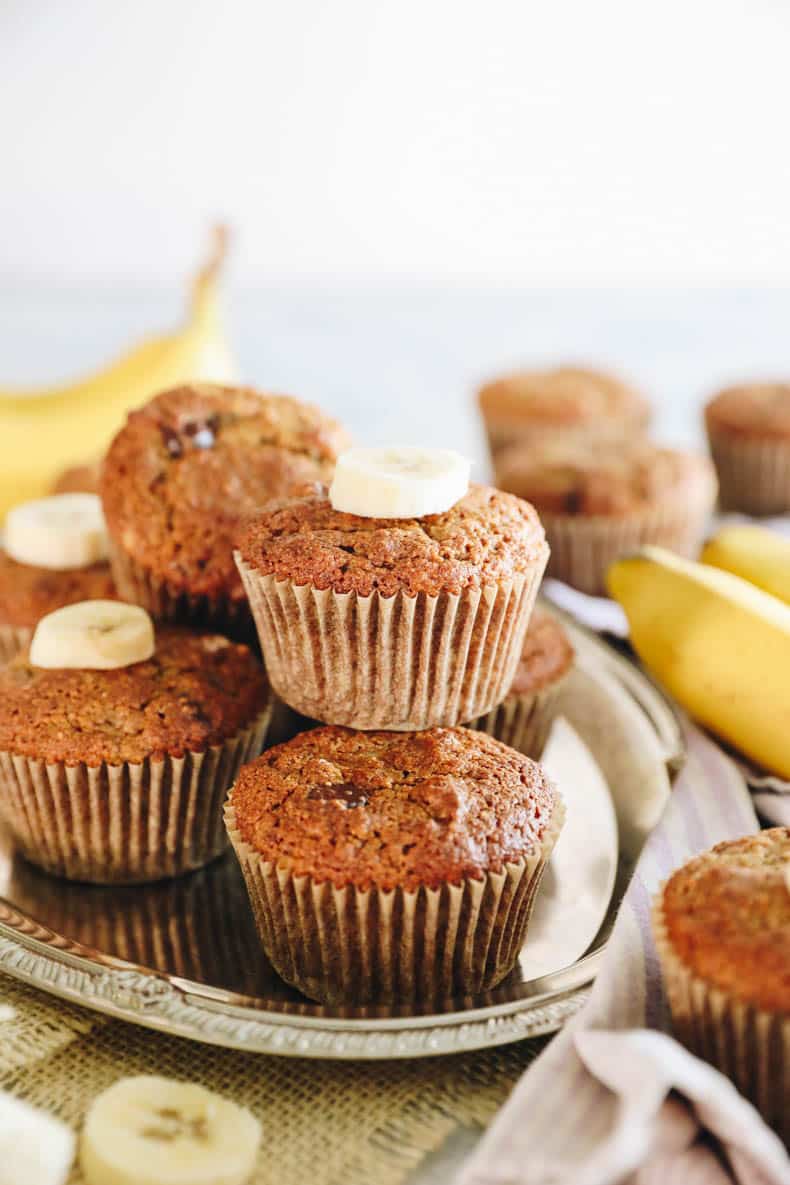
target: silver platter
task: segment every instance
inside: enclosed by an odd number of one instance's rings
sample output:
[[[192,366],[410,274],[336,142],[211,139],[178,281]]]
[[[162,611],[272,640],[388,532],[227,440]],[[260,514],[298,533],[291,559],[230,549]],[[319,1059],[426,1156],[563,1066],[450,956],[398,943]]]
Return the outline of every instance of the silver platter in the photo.
[[[600,773],[613,807],[616,858],[594,935],[584,938],[584,951],[561,969],[536,976],[529,972],[528,941],[523,962],[494,993],[447,1002],[446,1008],[426,1014],[378,1008],[330,1009],[311,1003],[281,982],[262,956],[241,876],[232,853],[193,876],[149,886],[115,889],[71,884],[40,873],[15,854],[7,836],[0,832],[0,970],[49,993],[113,1016],[175,1035],[247,1051],[303,1057],[375,1059],[439,1055],[492,1046],[554,1031],[579,1009],[589,994],[620,900],[645,837],[659,817],[669,791],[671,774],[683,762],[682,737],[676,716],[660,692],[625,659],[587,633],[569,624],[579,660],[563,694],[561,710],[572,734]]]

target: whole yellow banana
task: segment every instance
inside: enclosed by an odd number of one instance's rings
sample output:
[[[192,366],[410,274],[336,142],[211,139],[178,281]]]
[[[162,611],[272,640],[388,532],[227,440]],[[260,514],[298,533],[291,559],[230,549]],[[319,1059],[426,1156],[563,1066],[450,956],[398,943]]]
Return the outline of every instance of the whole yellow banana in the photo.
[[[692,716],[768,770],[790,779],[790,607],[736,576],[705,565],[694,563],[658,548],[645,548],[642,552],[614,563],[606,578],[612,596],[618,600],[627,614],[632,644],[649,669]]]
[[[737,525],[725,528],[706,544],[701,557],[703,563],[731,572],[790,604],[790,539],[768,529],[750,525]]]
[[[140,405],[158,391],[192,380],[228,382],[235,378],[235,367],[223,334],[218,307],[218,277],[225,250],[225,231],[217,228],[211,257],[195,278],[187,324],[173,333],[147,338],[99,372],[68,385],[40,390],[0,389],[0,517],[15,503],[45,494],[61,469],[102,455],[130,408]]]

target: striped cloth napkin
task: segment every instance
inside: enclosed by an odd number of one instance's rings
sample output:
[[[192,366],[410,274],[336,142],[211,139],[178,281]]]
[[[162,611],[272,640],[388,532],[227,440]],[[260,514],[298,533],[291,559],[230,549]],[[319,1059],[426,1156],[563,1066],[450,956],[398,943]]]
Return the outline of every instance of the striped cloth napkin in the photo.
[[[588,1003],[530,1067],[458,1178],[458,1185],[678,1185],[789,1185],[790,1161],[782,1143],[723,1075],[685,1051],[668,1033],[670,1028],[650,919],[651,900],[667,876],[690,857],[720,841],[756,831],[759,825],[743,777],[733,762],[695,728],[687,727],[688,761],[675,786],[663,818],[648,840],[622,905],[603,963]]]

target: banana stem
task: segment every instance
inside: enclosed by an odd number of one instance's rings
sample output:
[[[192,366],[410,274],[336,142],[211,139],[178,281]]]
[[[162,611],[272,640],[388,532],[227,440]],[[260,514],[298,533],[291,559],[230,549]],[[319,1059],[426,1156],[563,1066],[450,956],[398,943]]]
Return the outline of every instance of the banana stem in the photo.
[[[226,257],[230,237],[228,227],[223,224],[216,224],[212,229],[211,249],[208,258],[195,277],[192,290],[191,308],[193,321],[203,322],[210,318],[217,318],[217,281]]]

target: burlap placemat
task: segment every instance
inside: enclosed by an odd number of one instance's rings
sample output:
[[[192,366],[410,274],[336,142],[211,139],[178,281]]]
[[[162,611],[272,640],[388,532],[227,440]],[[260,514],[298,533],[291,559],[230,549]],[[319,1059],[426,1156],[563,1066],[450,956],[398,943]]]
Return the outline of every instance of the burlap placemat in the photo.
[[[487,1125],[529,1062],[537,1055],[546,1040],[533,1040],[478,1053],[406,1062],[330,1062],[251,1055],[172,1038],[79,1009],[0,976],[0,1002],[16,1009],[12,1019],[0,1021],[0,1088],[43,1108],[78,1130],[92,1097],[122,1076],[150,1072],[201,1083],[249,1108],[261,1121],[265,1132],[253,1185],[401,1185],[458,1129],[480,1129]],[[68,1185],[85,1185],[76,1167]]]

